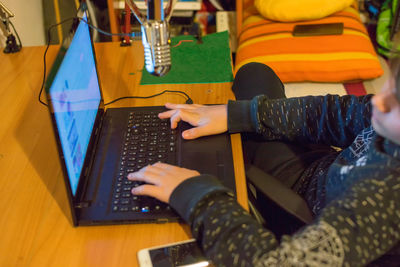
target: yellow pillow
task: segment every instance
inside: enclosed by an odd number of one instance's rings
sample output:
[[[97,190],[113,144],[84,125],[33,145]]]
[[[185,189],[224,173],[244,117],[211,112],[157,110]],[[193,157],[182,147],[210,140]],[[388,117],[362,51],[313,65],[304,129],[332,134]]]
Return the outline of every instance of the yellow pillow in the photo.
[[[255,0],[254,4],[260,14],[266,18],[271,20],[288,22],[295,21],[299,21],[319,19],[332,14],[350,6],[355,0]]]

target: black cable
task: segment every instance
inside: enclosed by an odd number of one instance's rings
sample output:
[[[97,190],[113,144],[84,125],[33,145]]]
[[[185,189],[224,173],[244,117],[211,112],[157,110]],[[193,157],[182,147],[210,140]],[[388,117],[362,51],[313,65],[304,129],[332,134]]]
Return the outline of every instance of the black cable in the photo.
[[[188,104],[192,104],[193,102],[192,100],[185,92],[176,90],[165,90],[161,92],[153,95],[147,96],[127,96],[118,98],[113,100],[109,102],[104,104],[105,106],[108,105],[109,105],[123,99],[130,99],[134,98],[139,99],[146,99],[154,97],[161,95],[165,93],[177,93],[185,95],[186,97],[187,98],[185,103]]]
[[[40,103],[46,106],[48,106],[48,104],[47,104],[41,100],[41,96],[43,91],[46,77],[46,57],[48,49],[50,45],[50,41],[51,37],[50,33],[51,29],[59,25],[71,20],[75,19],[78,17],[73,17],[64,20],[56,24],[51,25],[48,29],[47,32],[48,36],[48,40],[47,44],[43,58],[44,67],[43,68],[43,78],[41,88],[40,90],[38,99]],[[194,103],[193,102],[193,101],[185,92],[176,90],[164,90],[164,91],[154,95],[146,96],[127,96],[118,98],[104,104],[105,106],[116,102],[123,99],[137,98],[140,99],[146,99],[158,96],[168,92],[173,93],[179,93],[185,95],[187,99],[185,103],[190,104]],[[87,21],[84,19],[78,18],[79,19],[85,22],[88,26],[97,31],[103,34],[111,36],[124,36],[128,35],[131,37],[135,35],[136,35],[134,31],[132,34],[122,33],[111,33],[104,31],[99,28],[92,25]]]
[[[142,34],[140,32],[124,33],[110,33],[103,30],[91,24],[87,21],[85,19],[79,18],[80,20],[85,22],[88,26],[97,31],[105,35],[112,36],[118,36],[123,37],[127,36],[132,37],[136,37]]]
[[[42,83],[39,95],[39,102],[44,105],[47,106],[47,104],[41,100],[41,97],[44,87],[46,75],[46,57],[47,53],[51,40],[51,29],[64,23],[77,18],[78,17],[72,17],[64,20],[56,24],[51,25],[48,29],[47,32],[48,40],[46,48],[43,59],[44,64],[43,77]],[[111,36],[124,36],[128,35],[126,33],[122,34],[118,34],[110,33],[104,31],[99,28],[92,25],[85,20],[83,19],[79,19],[83,21],[87,24],[87,25],[97,31],[98,31],[103,34]],[[19,39],[18,33],[17,35],[18,39]]]
[[[66,22],[74,19],[76,17],[71,17],[73,18],[68,18],[56,24],[51,25],[48,29],[47,32],[47,45],[44,53],[43,60],[43,76],[41,88],[39,94],[38,99],[40,103],[46,106],[48,106],[46,103],[41,100],[41,95],[44,88],[45,81],[46,77],[46,57],[49,46],[50,46],[51,36],[50,31],[51,33],[51,29]]]
[[[43,78],[41,88],[39,94],[38,99],[40,103],[46,106],[48,106],[46,103],[41,100],[41,95],[44,88],[45,81],[46,77],[46,57],[49,46],[50,46],[51,36],[50,31],[51,33],[51,29],[68,21],[75,19],[75,17],[71,17],[73,18],[68,18],[56,24],[51,25],[48,29],[47,32],[47,38],[48,36],[47,45],[44,53],[43,60]]]

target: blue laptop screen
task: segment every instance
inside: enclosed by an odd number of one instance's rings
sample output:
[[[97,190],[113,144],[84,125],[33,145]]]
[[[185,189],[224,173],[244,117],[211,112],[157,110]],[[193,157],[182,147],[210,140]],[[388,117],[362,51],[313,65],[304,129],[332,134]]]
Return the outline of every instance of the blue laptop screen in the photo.
[[[71,186],[72,193],[75,195],[82,170],[90,139],[101,98],[100,90],[90,36],[88,25],[81,20],[73,38],[49,90],[49,96],[52,102],[59,137]]]

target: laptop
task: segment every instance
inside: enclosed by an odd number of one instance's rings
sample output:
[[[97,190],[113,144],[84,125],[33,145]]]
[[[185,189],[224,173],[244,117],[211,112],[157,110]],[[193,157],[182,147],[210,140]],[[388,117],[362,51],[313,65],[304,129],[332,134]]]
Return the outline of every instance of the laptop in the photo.
[[[127,174],[148,165],[159,161],[215,175],[220,178],[223,184],[235,192],[235,181],[230,136],[226,134],[204,137],[190,141],[181,138],[182,131],[191,127],[185,123],[180,123],[177,129],[171,130],[169,120],[160,120],[156,114],[165,110],[165,107],[143,107],[111,108],[105,109],[96,66],[95,53],[90,30],[87,24],[81,20],[76,20],[72,27],[69,37],[63,42],[45,84],[46,93],[65,184],[74,226],[137,223],[153,223],[177,221],[179,217],[175,211],[166,204],[148,196],[133,196],[130,189],[141,184],[127,179]],[[86,11],[78,10],[78,16],[87,19]]]

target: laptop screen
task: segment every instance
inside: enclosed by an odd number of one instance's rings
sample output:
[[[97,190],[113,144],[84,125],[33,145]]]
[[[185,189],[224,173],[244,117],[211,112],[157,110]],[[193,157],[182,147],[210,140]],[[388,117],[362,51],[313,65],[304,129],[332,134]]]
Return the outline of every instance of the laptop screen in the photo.
[[[66,53],[49,90],[49,94],[52,104],[60,141],[68,174],[72,192],[75,196],[88,147],[99,105],[101,97],[94,56],[88,25],[84,22],[80,21],[75,33]],[[82,17],[86,20],[86,16]]]

